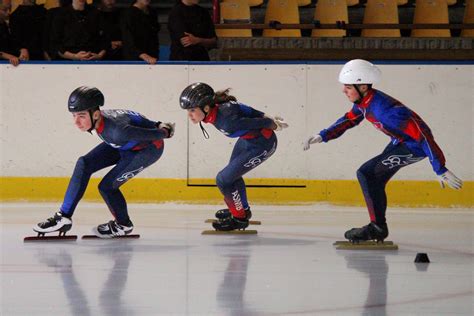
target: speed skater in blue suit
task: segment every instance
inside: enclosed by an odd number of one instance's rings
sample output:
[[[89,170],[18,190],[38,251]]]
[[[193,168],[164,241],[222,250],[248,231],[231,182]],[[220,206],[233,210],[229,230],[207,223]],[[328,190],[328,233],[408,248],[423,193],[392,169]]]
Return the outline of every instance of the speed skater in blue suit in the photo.
[[[327,142],[340,136],[347,130],[359,124],[364,118],[373,124],[376,128],[390,137],[390,141],[382,153],[363,164],[357,171],[357,175],[366,203],[370,217],[370,223],[364,227],[350,229],[345,234],[345,238],[351,241],[359,241],[372,240],[383,241],[388,235],[388,227],[386,221],[387,198],[385,188],[388,181],[402,168],[422,160],[427,157],[443,188],[447,185],[454,189],[461,189],[462,181],[446,168],[444,154],[436,142],[430,129],[420,116],[399,101],[381,91],[375,89],[371,86],[381,80],[381,71],[376,65],[364,60],[356,59],[348,62],[344,65],[339,75],[339,80],[343,85],[343,92],[353,104],[351,110],[329,127],[311,136],[305,141],[304,150],[308,150],[312,144]]]
[[[244,229],[248,226],[251,215],[249,204],[247,200],[246,187],[243,177],[246,173],[254,169],[274,154],[277,147],[277,138],[274,132],[288,127],[287,123],[280,117],[269,117],[262,112],[241,103],[233,96],[229,94],[229,89],[215,92],[213,88],[206,83],[198,82],[190,85],[183,90],[180,97],[180,108],[187,110],[190,121],[196,124],[199,123],[205,137],[208,138],[208,134],[202,126],[202,122],[214,125],[220,131],[229,137],[238,139],[234,146],[228,165],[217,174],[216,183],[223,196],[228,209],[222,210],[216,213],[218,221],[212,224],[216,230],[225,231],[230,231],[238,229]]]
[[[64,233],[72,228],[72,216],[87,187],[92,174],[107,167],[114,166],[99,183],[99,191],[115,219],[93,228],[94,234],[101,238],[112,238],[130,234],[134,228],[129,216],[126,201],[121,191],[120,187],[145,169],[159,160],[163,152],[164,146],[163,139],[172,137],[174,133],[174,123],[165,123],[149,120],[139,113],[128,110],[99,110],[104,104],[104,96],[98,88],[82,86],[74,90],[68,98],[68,109],[72,114],[74,122],[78,129],[82,131],[96,134],[103,141],[88,153],[78,159],[67,189],[64,199],[59,211],[45,221],[38,224],[32,229],[41,234],[49,233],[58,231]]]

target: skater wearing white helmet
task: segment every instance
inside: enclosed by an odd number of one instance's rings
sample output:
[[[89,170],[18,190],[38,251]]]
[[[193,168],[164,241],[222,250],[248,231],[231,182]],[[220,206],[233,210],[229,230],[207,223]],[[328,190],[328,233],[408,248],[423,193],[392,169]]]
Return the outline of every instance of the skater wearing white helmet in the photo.
[[[406,166],[428,157],[433,169],[437,176],[443,188],[445,184],[454,189],[461,189],[462,181],[446,168],[444,154],[436,143],[429,127],[418,115],[399,101],[371,86],[381,80],[381,72],[377,66],[365,60],[356,59],[348,62],[344,65],[339,75],[339,82],[343,84],[343,92],[353,104],[352,109],[328,128],[310,137],[305,141],[304,150],[308,150],[312,144],[327,142],[340,136],[347,130],[357,125],[365,118],[380,130],[392,139],[383,152],[365,163],[357,170],[357,177],[365,198],[370,217],[370,223],[362,228],[354,228],[345,232],[345,238],[351,241],[375,240],[382,241],[388,236],[388,229],[385,216],[387,205],[387,199],[385,189],[386,184],[397,171]]]

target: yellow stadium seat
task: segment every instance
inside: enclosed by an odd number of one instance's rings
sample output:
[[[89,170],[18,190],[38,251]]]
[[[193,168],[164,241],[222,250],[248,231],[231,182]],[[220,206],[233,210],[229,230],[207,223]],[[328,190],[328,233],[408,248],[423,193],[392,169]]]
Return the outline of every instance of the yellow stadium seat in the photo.
[[[8,4],[9,3],[11,7],[10,6],[10,11],[11,13],[14,12],[17,7],[21,4],[22,4],[22,0],[13,0],[9,1],[6,1],[5,4]]]
[[[40,5],[43,4],[46,9],[49,9],[59,7],[59,0],[37,0],[36,3],[36,4]],[[87,4],[91,5],[93,2],[93,0],[87,0]]]
[[[246,0],[246,1],[250,7],[258,6],[262,5],[264,1],[262,0]],[[232,2],[235,0],[222,0],[224,1],[220,1],[223,2]]]
[[[250,8],[247,0],[228,0],[228,1],[220,3],[220,23],[250,23]],[[216,33],[218,37],[252,37],[252,29],[216,29]]]
[[[318,0],[315,8],[314,19],[315,21],[319,21],[322,24],[334,24],[338,21],[342,21],[348,24],[348,0]],[[334,29],[313,29],[311,37],[341,37],[346,36],[346,30]],[[351,0],[349,4],[354,5],[358,3],[358,1]]]
[[[347,0],[347,5],[349,6],[353,6],[359,4],[359,0]],[[405,0],[407,1],[409,0]]]
[[[474,0],[466,0],[466,5],[464,14],[463,23],[474,23]],[[474,37],[474,29],[463,29],[461,32],[461,37]]]
[[[379,23],[386,24],[399,24],[398,7],[398,0],[368,0],[366,6],[364,13],[363,24],[375,24]],[[400,30],[396,29],[362,29],[362,37],[401,37]]]
[[[307,6],[311,4],[311,0],[297,0],[298,6]]]
[[[263,4],[263,0],[248,0],[248,3],[250,7],[259,6]]]
[[[268,0],[265,16],[265,23],[269,23],[271,21],[277,21],[283,24],[298,24],[300,23],[298,7],[298,3],[297,0]],[[301,37],[301,30],[297,29],[287,29],[281,30],[267,29],[263,31],[263,37]]]
[[[413,24],[445,23],[449,23],[448,6],[447,0],[416,0],[414,13],[414,17]],[[413,29],[411,33],[411,37],[450,37],[450,29]]]

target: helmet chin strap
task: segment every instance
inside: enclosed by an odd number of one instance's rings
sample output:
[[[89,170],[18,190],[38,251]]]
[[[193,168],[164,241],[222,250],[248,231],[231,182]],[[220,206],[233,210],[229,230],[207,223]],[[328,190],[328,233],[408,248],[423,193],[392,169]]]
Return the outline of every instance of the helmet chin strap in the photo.
[[[96,129],[95,128],[95,125],[97,121],[93,119],[92,110],[88,110],[88,112],[90,117],[91,123],[91,127],[86,131],[89,132],[91,134],[92,130]]]
[[[359,104],[360,104],[360,103],[362,100],[363,96],[360,90],[359,85],[355,84],[353,84],[353,86],[357,92],[359,96],[359,98],[353,103]]]
[[[200,121],[199,124],[202,132],[205,138],[205,139],[209,139],[209,135],[207,131],[205,129],[202,124],[202,121]],[[204,119],[206,118],[209,113],[208,113],[204,111],[204,107],[201,108],[202,111],[205,115]]]

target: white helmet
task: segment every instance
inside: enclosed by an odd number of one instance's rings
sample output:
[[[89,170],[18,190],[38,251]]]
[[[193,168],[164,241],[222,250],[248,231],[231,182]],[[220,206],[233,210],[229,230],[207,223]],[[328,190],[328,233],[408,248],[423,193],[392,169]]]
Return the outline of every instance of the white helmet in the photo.
[[[346,63],[341,70],[339,74],[339,82],[346,84],[373,84],[381,80],[381,72],[379,68],[373,64],[365,60],[359,59],[355,59]]]

